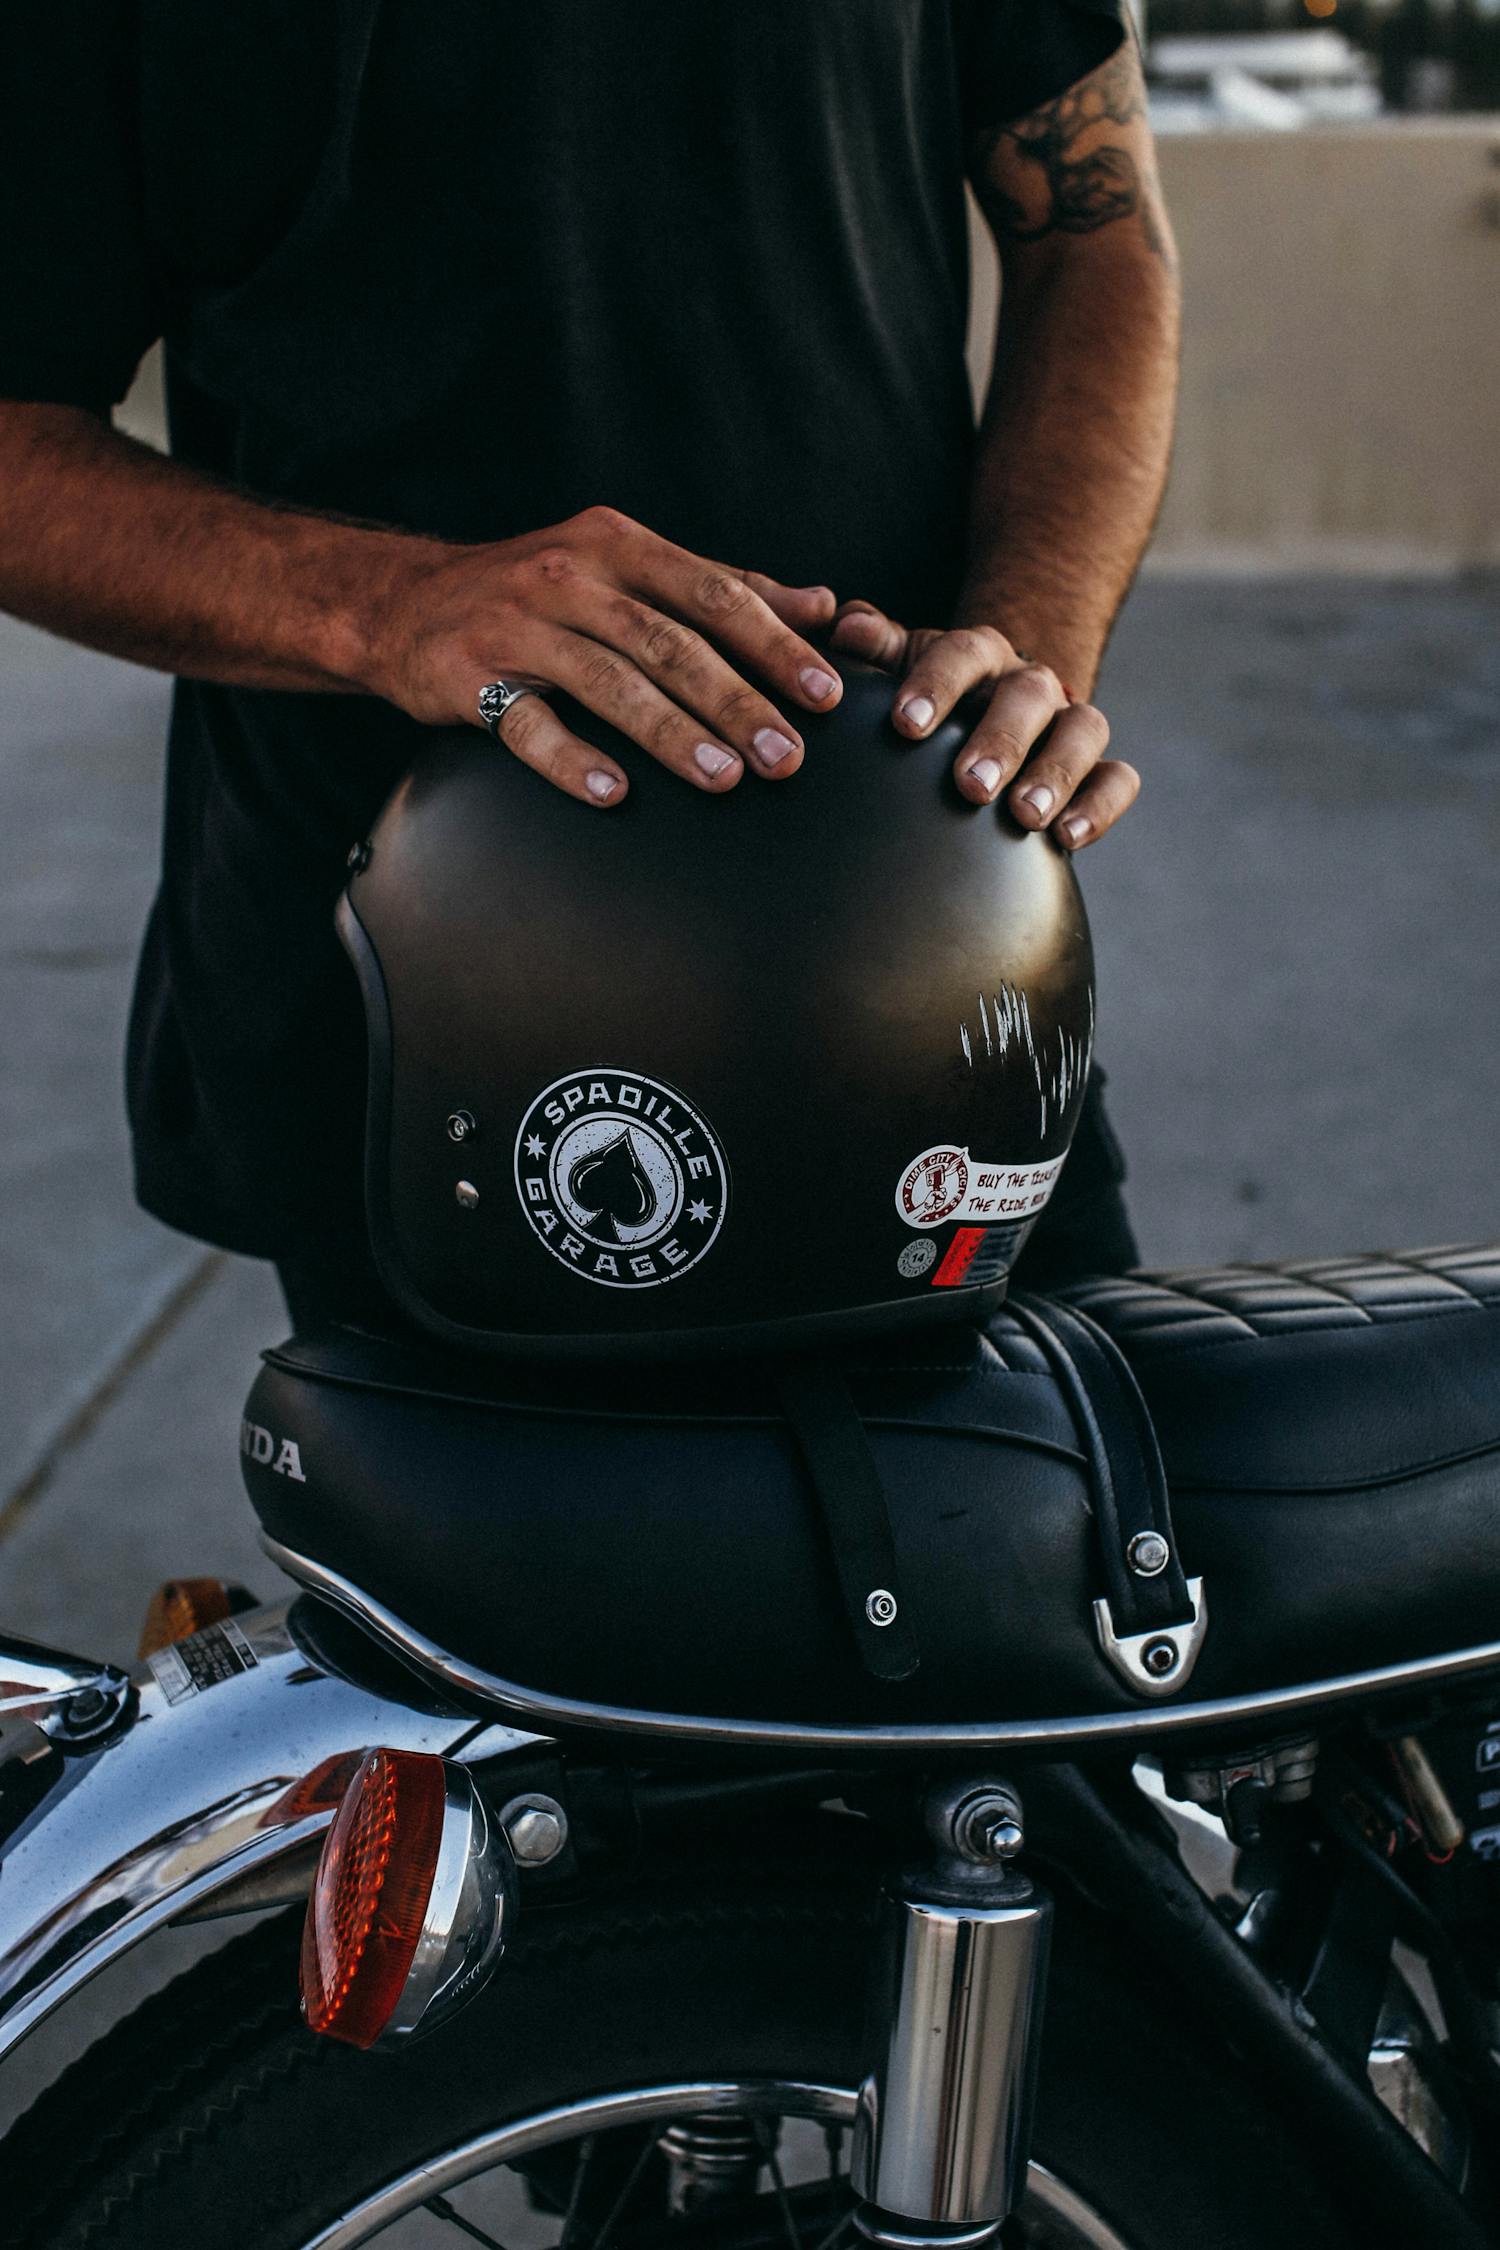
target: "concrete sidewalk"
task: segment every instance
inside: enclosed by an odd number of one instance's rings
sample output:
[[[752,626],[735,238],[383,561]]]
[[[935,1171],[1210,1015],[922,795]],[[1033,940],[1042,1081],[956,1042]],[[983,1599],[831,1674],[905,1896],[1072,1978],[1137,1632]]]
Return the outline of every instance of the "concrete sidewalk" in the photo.
[[[1100,694],[1148,789],[1125,831],[1082,862],[1100,948],[1102,1044],[1147,1261],[1182,1263],[1459,1239],[1500,1232],[1493,1122],[1500,1102],[1500,584],[1197,584],[1152,579],[1135,596]],[[0,623],[0,1198],[0,1620],[9,1628],[111,1657],[129,1655],[148,1591],[169,1572],[226,1572],[270,1591],[238,1480],[235,1427],[258,1347],[282,1329],[279,1302],[264,1270],[210,1255],[146,1221],[130,1204],[118,1065],[134,944],[152,887],[165,690],[159,680]]]

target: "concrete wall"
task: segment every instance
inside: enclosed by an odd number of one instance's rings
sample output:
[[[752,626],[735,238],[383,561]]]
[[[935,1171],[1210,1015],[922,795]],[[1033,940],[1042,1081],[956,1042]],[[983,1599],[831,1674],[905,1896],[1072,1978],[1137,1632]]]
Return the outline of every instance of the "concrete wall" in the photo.
[[[1396,122],[1282,134],[1230,131],[1163,141],[1163,172],[1183,255],[1187,315],[1182,408],[1176,462],[1153,559],[1167,568],[1425,570],[1500,564],[1500,119]],[[994,261],[986,241],[980,245],[973,352],[976,379],[982,377],[994,307]]]

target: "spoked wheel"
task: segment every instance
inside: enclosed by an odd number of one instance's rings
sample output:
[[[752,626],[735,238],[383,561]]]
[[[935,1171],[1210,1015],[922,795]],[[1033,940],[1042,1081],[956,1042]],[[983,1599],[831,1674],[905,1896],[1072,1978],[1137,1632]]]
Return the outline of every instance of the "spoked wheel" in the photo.
[[[770,2081],[647,2087],[515,2121],[388,2181],[364,2203],[314,2236],[304,2250],[347,2250],[377,2242],[391,2250],[413,2250],[441,2239],[425,2221],[450,2229],[453,2250],[470,2241],[494,2250],[710,2250],[847,2250],[857,2242],[846,2165],[856,2099],[854,2091]],[[1013,2229],[1019,2250],[1132,2250],[1107,2220],[1038,2163],[1031,2166],[1025,2203]]]
[[[297,1915],[266,1921],[168,1987],[65,2073],[0,2145],[0,2250],[355,2250],[461,2250],[465,2242],[514,2250],[853,2250],[847,2167],[875,1913],[875,1880],[842,1843],[823,1849],[804,1832],[788,1840],[785,1861],[698,1859],[566,1904],[523,1904],[515,1941],[486,1991],[446,2027],[392,2055],[364,2055],[307,2034],[296,2011]],[[1042,2082],[1028,2196],[1007,2241],[1028,2250],[1369,2250],[1384,2238],[1329,2179],[1264,2088],[1132,1962],[1129,1935],[1062,1904],[1042,2042]]]

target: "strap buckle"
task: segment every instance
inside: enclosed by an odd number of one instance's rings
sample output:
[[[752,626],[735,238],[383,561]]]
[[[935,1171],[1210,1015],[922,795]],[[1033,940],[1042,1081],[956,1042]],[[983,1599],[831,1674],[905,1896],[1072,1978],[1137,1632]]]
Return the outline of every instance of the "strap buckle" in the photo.
[[[1095,1631],[1103,1656],[1135,1693],[1157,1701],[1176,1693],[1186,1684],[1196,1663],[1207,1630],[1207,1601],[1202,1576],[1185,1581],[1192,1614],[1186,1622],[1155,1627],[1147,1631],[1119,1635],[1107,1596],[1093,1600]]]

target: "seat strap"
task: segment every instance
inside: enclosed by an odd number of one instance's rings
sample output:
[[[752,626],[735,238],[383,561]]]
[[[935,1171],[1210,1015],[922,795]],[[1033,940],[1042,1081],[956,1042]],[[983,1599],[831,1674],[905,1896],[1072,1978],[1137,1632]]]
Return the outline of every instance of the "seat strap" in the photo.
[[[828,1362],[807,1359],[778,1363],[773,1372],[778,1395],[820,1505],[849,1626],[865,1668],[878,1679],[893,1683],[912,1677],[920,1665],[920,1650],[900,1585],[894,1536],[888,1506],[866,1430],[842,1373]]]
[[[1150,1413],[1133,1372],[1112,1338],[1083,1312],[1055,1300],[1017,1293],[1007,1299],[1007,1309],[1041,1348],[1067,1400],[1089,1463],[1104,1581],[1116,1633],[1123,1638],[1187,1624],[1195,1618],[1195,1606],[1177,1549],[1162,1458]]]

